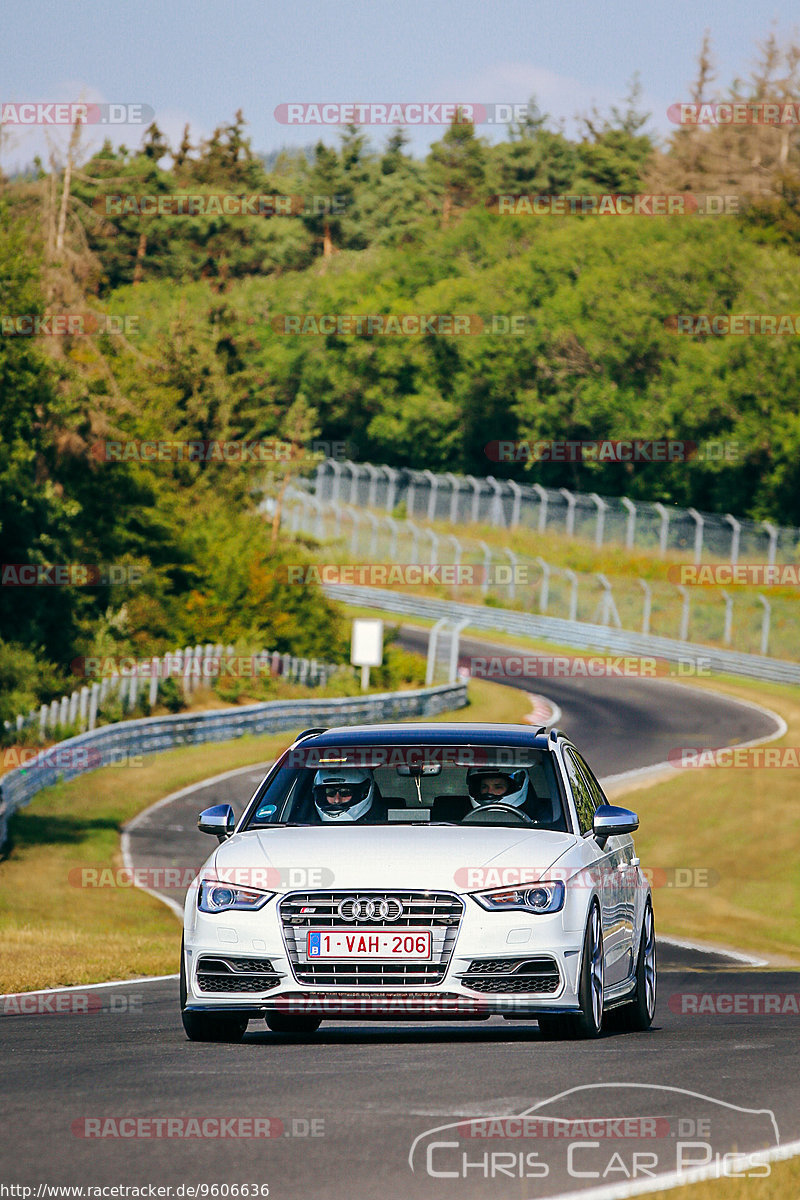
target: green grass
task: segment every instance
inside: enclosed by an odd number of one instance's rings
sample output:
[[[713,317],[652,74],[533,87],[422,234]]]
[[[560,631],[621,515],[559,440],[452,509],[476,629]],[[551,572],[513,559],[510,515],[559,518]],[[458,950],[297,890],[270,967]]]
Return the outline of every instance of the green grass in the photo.
[[[70,870],[81,866],[121,867],[120,830],[125,823],[165,795],[222,772],[271,759],[291,741],[292,733],[262,737],[247,736],[232,742],[176,749],[145,758],[141,766],[108,767],[45,790],[11,818],[9,855],[0,865],[0,937],[4,949],[0,969],[0,993],[175,972],[178,925],[166,906],[136,888],[78,888],[69,883]],[[531,707],[527,695],[486,681],[472,681],[469,688],[470,706],[433,718],[437,720],[521,722]]]
[[[738,1179],[729,1178],[709,1180],[669,1190],[648,1193],[650,1200],[795,1200],[800,1194],[800,1157],[772,1163],[769,1176]]]

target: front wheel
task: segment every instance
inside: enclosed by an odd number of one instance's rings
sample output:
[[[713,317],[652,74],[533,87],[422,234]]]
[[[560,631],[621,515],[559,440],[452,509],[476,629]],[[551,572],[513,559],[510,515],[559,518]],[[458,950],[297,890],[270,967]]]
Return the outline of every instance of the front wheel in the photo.
[[[656,1005],[657,983],[656,947],[653,912],[649,899],[645,909],[636,968],[636,987],[633,999],[616,1010],[614,1014],[616,1028],[627,1031],[643,1031],[649,1028],[653,1021]]]
[[[602,1029],[604,1008],[604,956],[601,917],[597,904],[593,903],[585,931],[579,988],[580,1013],[554,1016],[542,1016],[538,1021],[541,1036],[546,1039],[587,1039],[599,1037]]]
[[[249,1019],[245,1017],[186,1011],[185,1007],[188,993],[185,964],[184,942],[182,937],[180,967],[180,997],[181,1019],[187,1038],[192,1041],[226,1043],[237,1043],[241,1041],[247,1029]]]

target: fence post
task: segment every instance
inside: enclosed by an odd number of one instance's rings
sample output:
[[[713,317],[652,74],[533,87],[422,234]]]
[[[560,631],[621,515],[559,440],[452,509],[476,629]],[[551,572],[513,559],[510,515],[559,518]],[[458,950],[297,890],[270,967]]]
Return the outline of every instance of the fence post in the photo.
[[[88,721],[89,695],[89,687],[84,685],[80,690],[78,717],[81,731],[83,732],[87,729]]]
[[[626,539],[625,544],[627,549],[632,549],[634,545],[635,535],[635,527],[637,511],[636,506],[628,497],[621,497],[621,503],[626,509],[628,513],[626,521]]]
[[[413,563],[417,563],[419,559],[419,554],[418,541],[420,533],[419,527],[411,520],[407,519],[404,523],[411,532],[412,542],[412,557],[410,561]]]
[[[384,465],[383,470],[387,475],[389,482],[387,490],[386,512],[391,512],[396,504],[397,482],[399,473],[397,469]]]
[[[487,595],[489,584],[489,578],[491,567],[491,551],[488,545],[482,540],[478,539],[478,544],[483,552],[483,578],[481,586],[482,595]]]
[[[377,503],[377,485],[380,468],[373,465],[365,463],[364,468],[368,473],[370,478],[367,501],[368,507],[376,507]]]
[[[461,632],[469,623],[469,619],[465,618],[453,625],[451,640],[448,678],[448,682],[452,683],[456,682],[458,673],[458,663],[460,639]]]
[[[551,569],[550,564],[544,561],[541,557],[537,557],[535,561],[538,563],[542,570],[543,574],[540,592],[539,604],[540,612],[544,615],[547,611],[549,596],[549,584]]]
[[[772,522],[763,521],[762,523],[768,534],[769,540],[768,565],[772,566],[775,564],[778,536],[778,529]]]
[[[479,521],[479,512],[481,485],[479,481],[472,475],[467,475],[466,478],[473,490],[472,508],[471,515],[471,522],[477,524]]]
[[[569,620],[574,622],[577,618],[578,586],[578,580],[577,573],[573,570],[568,568],[564,568],[563,573],[570,581],[571,586],[570,595],[570,601]]]
[[[770,632],[771,612],[771,605],[769,601],[766,597],[759,593],[757,598],[764,608],[764,613],[762,621],[760,652],[762,656],[768,655],[768,648]]]
[[[690,599],[687,587],[683,585],[676,585],[677,589],[681,594],[683,598],[681,621],[679,637],[681,641],[687,641],[688,637],[690,610]]]
[[[597,507],[597,516],[595,536],[595,545],[602,548],[604,531],[605,513],[608,507],[608,503],[596,493],[591,493],[590,497]]]
[[[427,521],[435,521],[437,493],[439,480],[436,475],[427,468],[421,472],[428,479],[430,489],[429,494],[427,512]]]
[[[724,520],[730,524],[732,529],[731,548],[730,554],[731,564],[736,567],[738,561],[740,541],[741,522],[729,513],[724,515]]]
[[[516,481],[508,479],[506,482],[514,497],[510,522],[510,528],[514,529],[518,527],[520,522],[521,500],[522,494],[520,485]]]
[[[669,512],[661,502],[655,502],[653,506],[659,513],[661,518],[659,533],[659,552],[662,557],[666,556],[670,516]]]
[[[43,739],[46,733],[48,712],[48,707],[46,704],[42,704],[40,709],[39,718],[39,723],[40,737]]]
[[[733,598],[725,589],[720,591],[725,603],[725,614],[723,638],[724,645],[731,645],[732,629]]]
[[[548,503],[549,497],[546,489],[540,483],[535,483],[531,485],[538,496],[540,504],[538,518],[538,532],[543,533],[546,527]]]
[[[511,579],[509,586],[509,597],[512,602],[516,597],[516,579],[518,572],[518,566],[519,562],[518,557],[515,552],[504,546],[504,552],[510,560],[512,572]]]
[[[431,686],[434,678],[437,642],[439,633],[447,624],[448,618],[444,617],[438,620],[433,626],[430,631],[429,636],[426,667],[426,686]]]
[[[694,508],[690,507],[687,511],[695,522],[694,564],[697,565],[701,564],[702,556],[704,519],[698,511]]]
[[[495,477],[489,475],[485,481],[490,484],[494,492],[492,500],[490,515],[490,520],[493,525],[500,528],[505,528],[505,523],[502,502],[502,487]]]
[[[458,504],[460,492],[460,480],[452,473],[448,472],[443,476],[450,483],[452,491],[451,494],[449,519],[451,524],[458,523],[457,519],[458,513]]]
[[[96,725],[98,705],[100,694],[100,685],[95,682],[91,687],[89,707],[88,727],[90,731],[94,729]]]
[[[156,705],[157,699],[159,680],[159,676],[161,665],[158,657],[151,658],[151,671],[149,685],[149,692],[148,696],[149,706],[151,709]]]
[[[574,527],[576,500],[575,494],[563,487],[558,489],[560,493],[565,499],[568,505],[568,508],[565,531],[568,536],[574,536]]]
[[[643,603],[642,634],[649,634],[652,602],[652,588],[646,580],[639,578],[638,583],[643,589],[645,594]]]

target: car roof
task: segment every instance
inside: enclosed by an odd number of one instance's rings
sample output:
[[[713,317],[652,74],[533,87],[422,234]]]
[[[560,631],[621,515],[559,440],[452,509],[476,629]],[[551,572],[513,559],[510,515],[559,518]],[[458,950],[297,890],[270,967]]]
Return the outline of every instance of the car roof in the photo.
[[[389,723],[335,727],[306,736],[301,735],[304,746],[409,745],[462,746],[525,746],[551,751],[556,742],[528,725],[478,723],[399,723]]]

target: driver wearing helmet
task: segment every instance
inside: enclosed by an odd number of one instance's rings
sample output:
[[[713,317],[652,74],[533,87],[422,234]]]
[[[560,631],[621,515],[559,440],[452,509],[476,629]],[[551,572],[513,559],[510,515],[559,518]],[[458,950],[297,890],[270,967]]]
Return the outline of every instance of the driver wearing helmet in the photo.
[[[473,809],[493,803],[500,803],[513,806],[527,812],[526,803],[529,792],[529,783],[527,771],[520,769],[508,771],[497,767],[484,767],[467,770],[467,788]]]
[[[492,804],[508,805],[519,810],[533,822],[548,822],[550,818],[550,806],[537,795],[525,769],[507,770],[501,767],[469,768],[467,775],[467,789],[469,793],[471,806],[475,809]]]
[[[313,790],[314,805],[321,821],[325,823],[372,823],[386,821],[386,807],[381,799],[375,783],[372,771],[364,768],[325,768],[317,771],[314,777]]]

